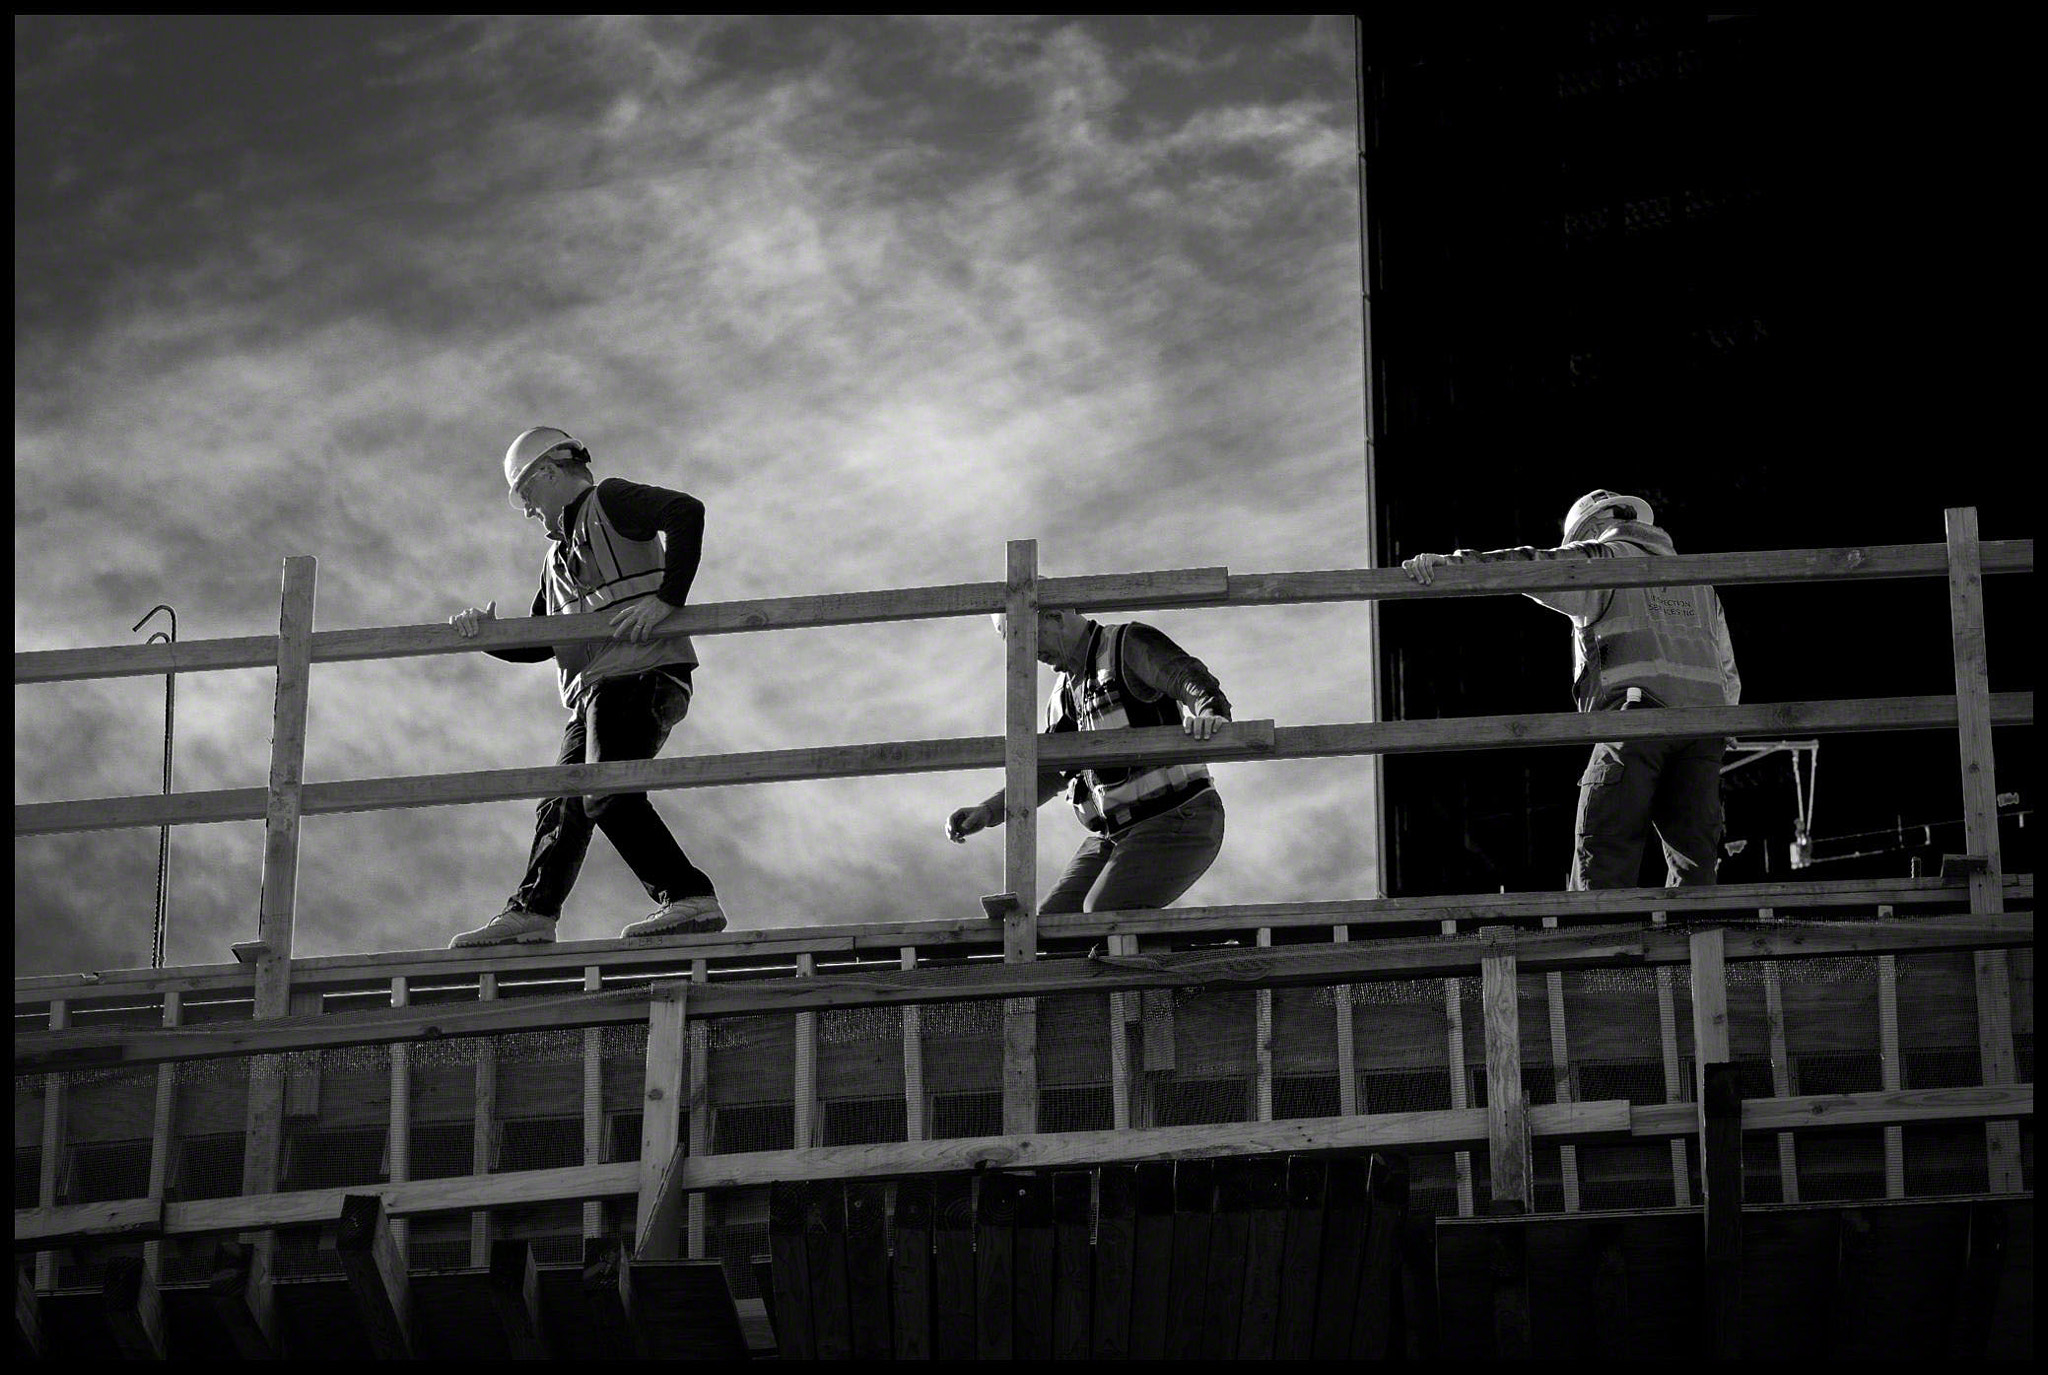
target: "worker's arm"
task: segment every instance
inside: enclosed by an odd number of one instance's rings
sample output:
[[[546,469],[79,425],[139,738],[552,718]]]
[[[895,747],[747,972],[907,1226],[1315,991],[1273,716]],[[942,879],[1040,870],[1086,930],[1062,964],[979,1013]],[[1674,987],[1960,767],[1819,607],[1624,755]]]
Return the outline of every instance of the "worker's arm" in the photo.
[[[1162,632],[1149,625],[1133,622],[1125,628],[1121,642],[1123,678],[1152,700],[1164,695],[1174,698],[1187,714],[1183,721],[1184,732],[1205,741],[1231,719],[1232,708],[1216,677],[1205,665]]]
[[[450,618],[450,622],[464,638],[473,637],[482,623],[496,619],[494,599],[483,608],[470,607]],[[511,662],[542,662],[553,658],[553,647],[542,645],[502,649],[485,650],[492,657]],[[536,616],[545,615],[545,599],[543,591],[537,591],[531,609],[531,614]]]
[[[689,592],[700,564],[706,512],[702,502],[689,494],[611,477],[598,484],[592,498],[602,501],[604,513],[625,538],[642,541],[661,535],[664,553],[664,579],[654,596],[627,605],[614,618],[616,636],[643,641],[675,609],[687,604]]]
[[[1000,789],[982,802],[955,810],[946,823],[946,837],[957,843],[963,842],[968,835],[1003,824],[1006,817],[1006,789]],[[1063,778],[1059,772],[1041,770],[1038,779],[1038,796],[1033,806],[1040,806],[1063,790]]]
[[[1424,553],[1402,561],[1402,567],[1411,579],[1427,586],[1433,579],[1432,569],[1443,564],[1469,564],[1529,562],[1549,560],[1589,560],[1639,552],[1632,547],[1592,541],[1582,541],[1551,548],[1520,546],[1490,550],[1458,549],[1449,554]],[[1560,590],[1524,593],[1536,602],[1584,624],[1603,612],[1608,593],[1604,588],[1585,591]]]

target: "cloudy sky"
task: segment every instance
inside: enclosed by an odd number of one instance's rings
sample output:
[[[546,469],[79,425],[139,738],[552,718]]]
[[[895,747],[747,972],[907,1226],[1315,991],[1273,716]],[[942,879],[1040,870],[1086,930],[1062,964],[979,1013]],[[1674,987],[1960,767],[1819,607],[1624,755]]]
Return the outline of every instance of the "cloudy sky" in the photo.
[[[439,622],[471,602],[524,610],[546,542],[505,505],[498,455],[523,427],[555,423],[583,438],[607,473],[693,492],[710,511],[696,602],[1000,579],[1007,539],[1036,538],[1047,575],[1222,564],[1239,573],[1361,565],[1366,533],[1353,56],[1349,17],[1326,18],[15,20],[15,649],[136,643],[128,627],[159,600],[177,607],[182,639],[275,633],[282,558],[317,556],[319,629]],[[942,819],[1000,782],[994,772],[668,792],[656,801],[741,928],[962,915],[1002,882],[1000,832],[949,845]],[[666,755],[1001,732],[1001,642],[980,619],[703,638],[696,705]],[[303,954],[434,947],[499,910],[526,858],[530,802],[308,818],[302,840],[296,949]],[[308,781],[551,763],[563,720],[550,667],[457,656],[314,667]],[[1365,896],[1374,884],[1360,759],[1221,769],[1230,822],[1223,856],[1186,902]],[[151,829],[16,840],[14,960],[20,973],[148,964],[158,837]],[[1147,613],[1218,672],[1240,715],[1296,724],[1363,719],[1367,677],[1361,606]],[[16,687],[16,801],[153,793],[161,785],[163,679]],[[262,831],[253,821],[172,831],[170,964],[217,962],[256,925]],[[273,674],[254,671],[183,676],[177,692],[177,788],[261,786],[267,774]],[[650,904],[601,838],[565,915],[564,939],[608,938]],[[1041,812],[1041,872],[1048,883],[1083,833],[1060,802]]]

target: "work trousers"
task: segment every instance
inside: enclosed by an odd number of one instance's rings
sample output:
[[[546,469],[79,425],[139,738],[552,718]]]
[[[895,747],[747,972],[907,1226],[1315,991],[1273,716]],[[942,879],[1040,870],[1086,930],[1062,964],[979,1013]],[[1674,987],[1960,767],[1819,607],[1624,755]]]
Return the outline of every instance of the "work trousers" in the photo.
[[[711,880],[688,859],[644,792],[596,796],[551,797],[538,804],[536,831],[524,877],[511,902],[534,914],[558,918],[586,857],[593,829],[602,831],[656,903],[715,894]],[[688,710],[691,698],[687,666],[603,679],[585,692],[580,707],[566,724],[557,762],[562,765],[652,759]]]
[[[1568,884],[1570,890],[1636,887],[1649,831],[1654,827],[1667,860],[1666,887],[1714,885],[1724,822],[1720,791],[1720,766],[1727,742],[1719,737],[1596,743],[1580,782],[1574,861]]]
[[[1213,786],[1175,808],[1131,825],[1113,836],[1097,834],[1084,841],[1041,904],[1039,913],[1086,912],[1165,907],[1177,899],[1207,871],[1220,851],[1225,827],[1225,810]]]

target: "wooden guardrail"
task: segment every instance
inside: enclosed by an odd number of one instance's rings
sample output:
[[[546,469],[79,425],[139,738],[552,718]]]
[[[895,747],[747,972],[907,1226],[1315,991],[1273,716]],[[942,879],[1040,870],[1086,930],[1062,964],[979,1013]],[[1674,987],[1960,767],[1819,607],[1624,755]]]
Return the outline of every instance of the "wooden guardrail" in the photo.
[[[745,1176],[739,1157],[686,1154],[681,1108],[690,1101],[691,1017],[1004,998],[1003,1136],[869,1149],[843,1164],[878,1176],[992,1151],[1008,1162],[1155,1159],[1178,1151],[1347,1149],[1362,1144],[1488,1144],[1497,1200],[1527,1207],[1529,1137],[1697,1132],[1712,1165],[1726,1167],[1728,1118],[1686,1124],[1607,1102],[1527,1107],[1512,1053],[1515,972],[1620,964],[1691,968],[1701,1065],[1727,1059],[1710,1010],[1725,960],[1790,958],[1825,951],[1975,950],[1985,1101],[1890,1099],[1804,1106],[1816,1122],[1834,1110],[1899,1122],[1988,1116],[1993,1190],[2018,1188],[2016,1117],[2031,1114],[2031,1090],[2015,1087],[2006,948],[2031,945],[2031,879],[2021,881],[2027,913],[2004,914],[2013,886],[1999,868],[1990,729],[2033,722],[2033,693],[1990,694],[1985,669],[1981,575],[2033,570],[2032,541],[1979,544],[1974,510],[1949,511],[1947,543],[1510,567],[1448,567],[1426,588],[1393,569],[1238,575],[1214,568],[1061,579],[1040,578],[1033,541],[1011,543],[1005,582],[704,605],[679,611],[665,633],[709,634],[1006,611],[1004,736],[468,774],[307,783],[301,775],[311,664],[598,640],[611,634],[603,615],[498,622],[467,641],[443,624],[322,633],[313,629],[313,559],[288,559],[278,636],[16,654],[16,683],[274,666],[279,686],[268,788],[16,805],[16,834],[258,818],[267,825],[254,969],[17,982],[17,1004],[44,1008],[49,1031],[17,1038],[17,1072],[47,1072],[45,1146],[62,1117],[62,1064],[166,1064],[216,1053],[252,1055],[244,1198],[198,1203],[142,1202],[157,1233],[278,1227],[298,1218],[306,1197],[274,1194],[283,1094],[279,1055],[314,1045],[395,1043],[429,1034],[648,1021],[648,1109],[640,1164],[389,1185],[393,1212],[627,1193],[640,1197],[641,1248],[670,1254],[683,1197]],[[1941,891],[1968,900],[1968,917],[1872,923],[1784,923],[1717,934],[1654,927],[1466,935],[1351,943],[1313,951],[1262,948],[1276,927],[1408,921],[1573,916],[1615,911],[1616,894],[1318,904],[1038,919],[1035,811],[1019,800],[1005,826],[1005,887],[1020,900],[1001,930],[1002,964],[927,975],[906,952],[902,975],[815,973],[819,949],[863,949],[855,933],[734,933],[735,941],[631,954],[631,963],[689,962],[693,980],[611,993],[577,951],[506,952],[484,969],[471,951],[393,956],[423,974],[466,961],[493,990],[499,972],[582,963],[589,996],[525,1000],[457,1023],[443,1008],[405,1008],[408,974],[291,956],[299,819],[307,813],[1002,765],[1012,798],[1026,799],[1039,769],[1081,764],[1318,757],[1730,733],[1956,729],[1963,763],[1969,875]],[[1949,580],[1957,691],[1950,697],[1756,705],[1593,718],[1567,713],[1436,721],[1287,726],[1242,721],[1207,743],[1164,729],[1045,739],[1036,732],[1036,607],[1094,610],[1494,595],[1567,588],[1921,578]],[[1488,1042],[1489,1106],[1418,1114],[1346,1115],[1327,1123],[1100,1133],[1039,1133],[1032,998],[1076,990],[1123,993],[1171,987],[1339,984],[1372,971],[1436,976],[1476,969],[1482,978]],[[113,1234],[107,1209],[135,1221],[132,1204],[57,1208],[54,1151],[44,1151],[39,1208],[17,1211],[17,1243]],[[382,977],[395,1005],[383,1021],[288,1016],[301,977],[305,988]],[[154,987],[165,996],[162,1032],[67,1030],[72,1007]],[[1259,929],[1259,950],[1136,957],[1134,935],[1188,924]],[[180,1030],[175,984],[248,991],[258,1020],[246,1026]],[[800,981],[709,981],[713,952],[734,961],[793,951]],[[1038,962],[1050,939],[1105,936],[1104,959]],[[805,1148],[759,1164],[761,1170],[834,1171],[830,1148]],[[1741,903],[1735,891],[1658,894],[1656,911]],[[1776,906],[1826,905],[1826,885],[1797,885]],[[1726,1178],[1708,1171],[1709,1222],[1728,1216],[1713,1200]],[[869,936],[873,949],[927,938],[903,931]],[[1886,888],[1865,884],[1858,900],[1886,903]]]

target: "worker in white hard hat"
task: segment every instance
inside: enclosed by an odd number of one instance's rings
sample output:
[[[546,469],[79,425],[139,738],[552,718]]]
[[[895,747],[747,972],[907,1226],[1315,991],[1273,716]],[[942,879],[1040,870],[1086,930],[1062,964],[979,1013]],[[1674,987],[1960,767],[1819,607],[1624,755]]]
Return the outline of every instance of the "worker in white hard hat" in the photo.
[[[1741,687],[1725,617],[1713,587],[1699,585],[1529,592],[1528,597],[1569,617],[1573,628],[1574,695],[1580,711],[1736,705]],[[1580,782],[1574,859],[1568,886],[1577,890],[1636,886],[1649,829],[1655,829],[1664,851],[1668,887],[1713,884],[1724,825],[1719,786],[1725,737],[1596,743]],[[1564,520],[1562,545],[1415,555],[1401,564],[1412,580],[1429,585],[1435,568],[1445,564],[1663,556],[1676,554],[1670,535],[1656,525],[1651,503],[1642,498],[1596,488],[1573,503]]]
[[[1039,906],[1040,913],[1162,908],[1176,900],[1208,870],[1220,851],[1225,829],[1224,808],[1205,764],[1118,768],[1102,767],[1042,774],[1034,807],[1065,790],[1088,836]],[[1191,738],[1208,740],[1228,729],[1232,707],[1211,670],[1158,629],[1140,622],[1103,625],[1073,610],[1044,610],[1039,615],[1038,657],[1060,675],[1047,705],[1046,733],[1179,724]],[[944,833],[955,843],[1006,820],[1005,791],[999,790],[987,800],[951,812]],[[995,616],[998,632],[1005,631],[1002,615]]]
[[[589,451],[566,431],[546,426],[527,429],[506,449],[503,465],[509,500],[526,518],[540,521],[550,543],[531,611],[535,616],[611,612],[611,640],[486,652],[507,661],[556,663],[562,704],[570,712],[557,762],[564,765],[653,758],[690,707],[697,656],[688,637],[661,633],[675,610],[685,604],[701,558],[705,507],[690,494],[612,477],[594,481]],[[660,909],[623,929],[623,937],[660,937],[722,930],[727,922],[710,879],[691,862],[644,793],[551,797],[538,804],[535,836],[523,880],[503,911],[481,927],[456,935],[451,948],[551,942],[595,828],[604,832]],[[496,616],[494,601],[458,612],[449,622],[467,639]]]

